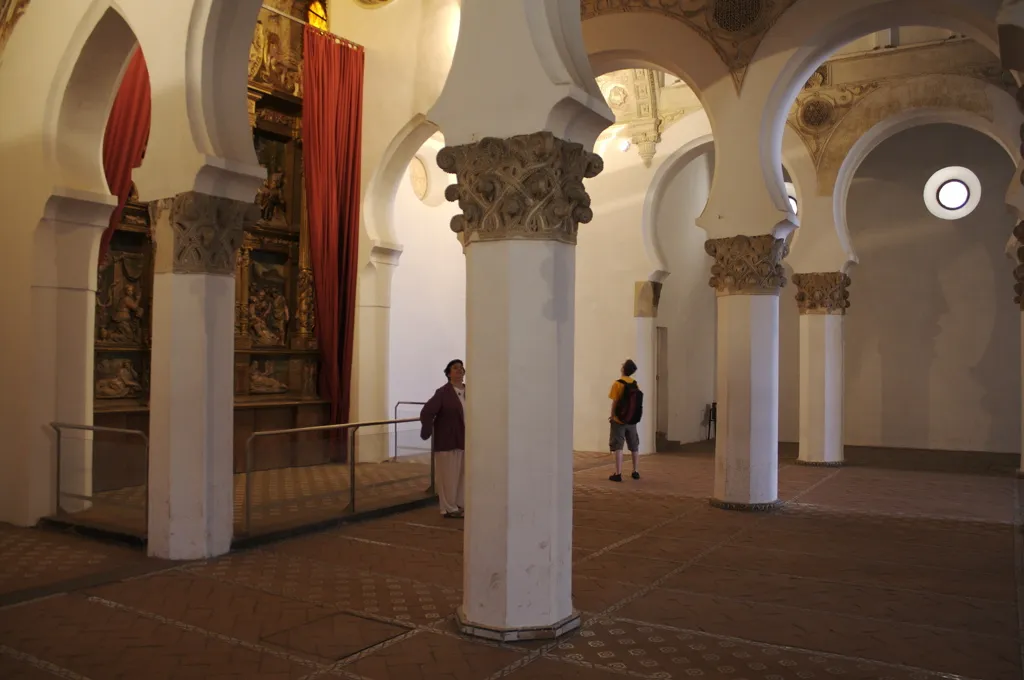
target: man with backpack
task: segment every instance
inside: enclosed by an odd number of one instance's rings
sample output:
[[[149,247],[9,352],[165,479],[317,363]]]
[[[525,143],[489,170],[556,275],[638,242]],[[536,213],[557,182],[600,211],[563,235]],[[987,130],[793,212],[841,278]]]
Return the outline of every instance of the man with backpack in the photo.
[[[612,400],[610,422],[610,451],[615,454],[615,473],[608,478],[613,482],[622,482],[623,447],[627,444],[632,456],[633,469],[632,479],[640,479],[638,470],[639,454],[639,440],[636,426],[641,421],[643,394],[640,390],[633,376],[637,370],[636,364],[631,359],[626,361],[621,368],[621,376],[612,386],[608,397]]]

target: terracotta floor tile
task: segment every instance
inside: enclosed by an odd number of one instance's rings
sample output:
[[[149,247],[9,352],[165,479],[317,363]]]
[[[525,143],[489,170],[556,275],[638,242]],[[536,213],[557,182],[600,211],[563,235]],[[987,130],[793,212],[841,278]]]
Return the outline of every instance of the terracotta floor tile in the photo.
[[[565,662],[556,658],[540,658],[511,672],[507,677],[513,680],[612,680],[623,676],[593,665],[583,665]]]
[[[631,595],[637,591],[636,586],[606,579],[577,577],[573,581],[573,604],[579,611],[591,613],[600,613],[612,605]]]
[[[681,565],[674,562],[613,552],[609,552],[591,560],[575,564],[573,568],[574,576],[595,578],[639,585],[647,584],[667,574]]]
[[[432,633],[421,633],[364,657],[355,663],[345,667],[346,670],[372,680],[480,680],[520,658],[522,653]]]
[[[264,637],[263,641],[289,650],[293,652],[304,654],[327,661],[336,661],[403,634],[408,633],[408,629],[346,614],[334,614]]]

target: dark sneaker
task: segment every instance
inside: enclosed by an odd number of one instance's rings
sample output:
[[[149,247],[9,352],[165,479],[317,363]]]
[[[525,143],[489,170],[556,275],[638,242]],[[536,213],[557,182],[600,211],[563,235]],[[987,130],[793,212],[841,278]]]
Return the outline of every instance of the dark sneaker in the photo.
[[[609,476],[609,480],[611,481],[618,482],[623,482],[621,474],[614,474]]]
[[[632,475],[632,479],[636,480],[640,479],[640,474],[637,472],[639,471],[633,471],[631,477]]]

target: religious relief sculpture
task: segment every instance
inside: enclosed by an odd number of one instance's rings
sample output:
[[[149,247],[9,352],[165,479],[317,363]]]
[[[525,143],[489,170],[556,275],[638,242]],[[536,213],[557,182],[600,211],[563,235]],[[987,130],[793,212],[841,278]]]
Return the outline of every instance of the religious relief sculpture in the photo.
[[[596,177],[604,168],[601,157],[586,150],[581,144],[565,141],[546,131],[504,139],[485,138],[475,143],[441,149],[437,156],[438,167],[457,177],[457,184],[447,187],[445,194],[448,201],[457,201],[463,213],[452,218],[451,229],[458,234],[464,246],[475,241],[519,239],[551,240],[576,245],[578,225],[591,221],[590,198],[583,185],[583,179]]]
[[[853,282],[847,274],[840,272],[793,274],[793,283],[798,289],[796,297],[800,314],[831,314],[844,315],[850,305],[848,286]]]
[[[144,266],[144,258],[128,253],[107,252],[98,274],[99,283],[96,304],[96,338],[101,344],[136,346],[145,345],[143,320],[144,312],[142,293],[139,286]]]
[[[274,172],[269,174],[267,179],[258,191],[256,201],[259,207],[261,219],[270,226],[283,226],[287,223],[286,212],[286,201],[284,193],[284,183],[283,172]]]
[[[318,398],[318,365],[316,361],[309,361],[304,364],[303,369],[303,375],[302,396],[305,398]]]
[[[112,399],[137,398],[145,392],[133,363],[130,359],[106,359],[96,363],[96,382],[94,388],[95,398],[100,399]]]
[[[250,392],[257,394],[273,394],[284,393],[288,391],[288,386],[283,382],[274,377],[275,369],[274,361],[266,361],[262,371],[257,360],[253,360],[250,365],[249,377],[250,381]]]
[[[248,329],[254,346],[281,346],[286,344],[287,328],[290,317],[290,313],[286,297],[279,291],[269,291],[263,288],[259,288],[254,284],[250,294],[248,312]]]
[[[777,294],[786,282],[781,262],[787,253],[786,241],[769,234],[752,236],[741,235],[729,238],[711,239],[705,242],[705,250],[715,261],[711,269],[710,286],[716,289],[719,295],[732,295]]]
[[[248,70],[249,81],[258,85],[270,86],[273,90],[300,98],[302,97],[302,84],[301,73],[302,33],[301,26],[270,11],[261,9],[250,48]]]

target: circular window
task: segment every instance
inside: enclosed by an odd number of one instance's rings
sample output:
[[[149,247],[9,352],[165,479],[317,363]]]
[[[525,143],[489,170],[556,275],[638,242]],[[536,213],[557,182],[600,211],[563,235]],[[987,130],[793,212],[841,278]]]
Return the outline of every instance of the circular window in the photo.
[[[429,187],[429,181],[426,167],[422,159],[418,156],[414,156],[409,167],[409,172],[412,189],[417,198],[423,201],[426,199]]]
[[[967,168],[956,166],[944,168],[933,174],[926,184],[924,190],[924,200],[927,208],[936,217],[947,220],[956,220],[964,218],[973,212],[981,201],[981,185],[977,175]]]
[[[970,199],[970,189],[961,179],[952,179],[944,182],[938,189],[936,193],[938,204],[947,210],[954,211],[958,210],[964,207]]]
[[[790,207],[794,215],[798,213],[798,202],[796,198],[792,196],[788,197]]]

